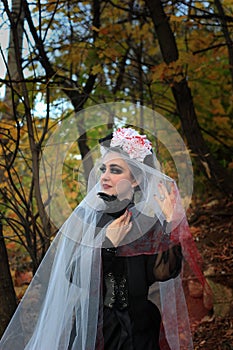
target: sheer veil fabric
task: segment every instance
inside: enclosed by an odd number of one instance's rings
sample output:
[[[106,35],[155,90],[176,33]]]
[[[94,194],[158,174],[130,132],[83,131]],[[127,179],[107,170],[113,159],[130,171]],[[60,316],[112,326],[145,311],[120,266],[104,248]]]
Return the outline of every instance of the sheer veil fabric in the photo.
[[[86,350],[103,349],[101,326],[102,322],[101,285],[101,254],[102,244],[105,239],[106,227],[97,227],[106,208],[106,203],[97,195],[101,190],[99,168],[103,160],[99,159],[92,170],[89,179],[87,195],[76,208],[60,229],[36,273],[0,342],[0,350]],[[167,249],[173,245],[181,243],[184,257],[201,282],[205,283],[201,270],[198,264],[199,256],[191,236],[184,210],[182,206],[177,187],[172,220],[171,224],[166,226],[166,230],[152,230],[158,222],[162,228],[165,220],[162,209],[155,200],[155,195],[159,196],[158,184],[162,181],[169,191],[174,180],[160,172],[158,168],[154,168],[122,154],[120,156],[127,161],[134,177],[138,180],[139,187],[134,195],[134,202],[131,208],[133,225],[131,231],[121,243],[118,249],[118,254],[122,256],[132,256],[142,254],[153,254]],[[166,282],[158,282],[158,306],[161,311],[165,336],[171,350],[183,349],[188,350],[193,348],[187,308],[182,283],[182,274],[177,277]],[[76,330],[73,343],[69,346],[74,326]],[[166,349],[165,345],[161,345],[162,350]],[[156,160],[154,155],[154,164]]]

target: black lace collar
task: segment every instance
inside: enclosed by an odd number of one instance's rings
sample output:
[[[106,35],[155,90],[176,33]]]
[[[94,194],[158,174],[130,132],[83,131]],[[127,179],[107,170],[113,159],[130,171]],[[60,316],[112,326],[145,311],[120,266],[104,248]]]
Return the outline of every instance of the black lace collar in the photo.
[[[119,200],[116,195],[109,195],[103,192],[99,192],[97,195],[102,199],[103,199],[106,205],[105,211],[103,212],[108,214],[111,216],[116,218],[120,216],[125,212],[126,208],[132,207],[134,205],[133,200],[134,199],[127,199]]]

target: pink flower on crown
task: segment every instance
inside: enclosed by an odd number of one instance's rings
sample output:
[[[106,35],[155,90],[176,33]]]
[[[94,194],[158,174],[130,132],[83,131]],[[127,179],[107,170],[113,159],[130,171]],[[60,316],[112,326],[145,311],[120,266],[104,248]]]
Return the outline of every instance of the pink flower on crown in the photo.
[[[113,132],[113,136],[110,145],[112,147],[119,147],[128,154],[131,159],[135,159],[141,162],[143,162],[144,158],[151,153],[152,148],[151,143],[146,137],[146,135],[141,135],[135,130],[131,128],[119,128],[119,129]]]

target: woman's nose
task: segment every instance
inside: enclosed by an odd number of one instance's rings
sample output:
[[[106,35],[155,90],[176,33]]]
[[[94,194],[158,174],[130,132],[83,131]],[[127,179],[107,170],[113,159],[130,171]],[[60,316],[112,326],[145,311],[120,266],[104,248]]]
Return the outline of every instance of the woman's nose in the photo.
[[[102,173],[101,178],[105,180],[106,180],[110,178],[110,172],[106,169],[104,173]]]

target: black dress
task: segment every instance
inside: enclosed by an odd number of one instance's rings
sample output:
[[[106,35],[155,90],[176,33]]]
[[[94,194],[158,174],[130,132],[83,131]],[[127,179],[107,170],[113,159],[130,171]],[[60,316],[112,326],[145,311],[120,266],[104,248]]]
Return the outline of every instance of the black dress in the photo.
[[[157,307],[147,299],[149,286],[154,280],[152,271],[156,256],[152,255],[150,256],[142,255],[130,257],[118,257],[116,253],[104,248],[102,253],[104,282],[103,321],[104,350],[155,350],[159,349],[159,338],[161,319],[160,313]]]
[[[104,350],[159,350],[159,339],[161,324],[161,317],[160,312],[156,305],[148,300],[149,287],[157,280],[161,281],[176,277],[180,273],[182,262],[181,246],[175,246],[160,254],[144,254],[132,256],[118,256],[118,248],[111,247],[111,242],[106,238],[102,250],[103,282],[103,328]],[[103,225],[111,218],[115,218],[123,213],[110,214],[104,214],[101,220]],[[156,230],[161,230],[163,229],[157,221]]]

